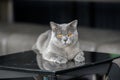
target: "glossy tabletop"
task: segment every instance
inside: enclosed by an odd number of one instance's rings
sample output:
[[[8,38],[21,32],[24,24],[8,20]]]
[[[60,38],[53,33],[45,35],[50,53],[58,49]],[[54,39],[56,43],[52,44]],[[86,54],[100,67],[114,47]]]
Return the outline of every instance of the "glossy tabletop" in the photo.
[[[63,73],[68,71],[68,72],[72,70],[78,69],[90,66],[92,66],[100,64],[107,62],[109,62],[116,58],[118,58],[120,55],[115,55],[115,54],[113,55],[104,53],[90,52],[84,52],[85,54],[85,62],[83,63],[79,63],[72,61],[67,62],[69,63],[63,64],[59,64],[47,61],[42,59],[41,55],[40,55],[36,57],[36,53],[34,51],[30,50],[30,51],[19,52],[19,53],[7,55],[8,56],[0,56],[0,69],[3,70],[10,70],[19,71],[30,72],[34,72],[44,74],[56,74]]]

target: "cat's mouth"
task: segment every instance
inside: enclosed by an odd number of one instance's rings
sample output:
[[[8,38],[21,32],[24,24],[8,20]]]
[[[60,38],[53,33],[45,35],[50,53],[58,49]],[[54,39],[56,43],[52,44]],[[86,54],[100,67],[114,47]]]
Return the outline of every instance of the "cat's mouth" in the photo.
[[[62,43],[64,47],[69,46],[71,45],[71,41],[69,40],[64,41],[66,40],[62,40]]]
[[[72,44],[70,43],[64,42],[64,46],[70,46]]]

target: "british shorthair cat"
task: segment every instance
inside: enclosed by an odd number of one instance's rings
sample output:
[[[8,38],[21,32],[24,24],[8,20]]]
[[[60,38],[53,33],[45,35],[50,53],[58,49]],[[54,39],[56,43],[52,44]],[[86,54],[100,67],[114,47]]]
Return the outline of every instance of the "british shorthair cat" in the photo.
[[[41,54],[43,58],[43,59],[54,62],[62,64],[60,63],[67,63],[67,61],[72,60],[79,62],[84,62],[85,60],[83,51],[80,48],[80,46],[78,38],[77,23],[79,22],[76,20],[73,21],[69,23],[67,23],[59,24],[54,22],[50,22],[50,24],[51,30],[49,30],[41,34],[38,38],[34,46],[33,47],[34,51],[35,49],[39,51],[39,54]],[[37,56],[39,56],[38,54]]]

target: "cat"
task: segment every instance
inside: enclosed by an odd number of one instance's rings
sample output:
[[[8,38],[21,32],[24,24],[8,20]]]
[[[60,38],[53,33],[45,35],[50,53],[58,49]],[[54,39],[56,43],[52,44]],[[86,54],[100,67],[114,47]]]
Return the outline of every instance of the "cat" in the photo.
[[[50,23],[51,30],[49,30],[41,34],[38,38],[34,46],[33,47],[34,50],[38,50],[39,53],[37,54],[41,54],[43,58],[44,59],[48,61],[50,61],[61,64],[66,63],[70,60],[73,60],[77,62],[84,62],[85,60],[84,54],[82,50],[81,51],[80,46],[78,38],[78,34],[77,27],[78,22],[79,21],[75,20],[73,21],[72,21],[68,23],[59,24],[52,21]]]

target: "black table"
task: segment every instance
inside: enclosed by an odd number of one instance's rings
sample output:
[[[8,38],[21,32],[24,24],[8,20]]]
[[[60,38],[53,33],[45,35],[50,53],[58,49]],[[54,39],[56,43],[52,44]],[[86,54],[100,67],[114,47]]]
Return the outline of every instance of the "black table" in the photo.
[[[43,60],[40,54],[37,58],[35,52],[31,50],[28,51],[21,52],[14,54],[12,54],[4,56],[0,56],[0,79],[11,78],[29,77],[34,77],[40,75],[39,77],[42,76],[44,76],[51,80],[60,80],[73,78],[82,76],[92,74],[96,74],[103,75],[107,73],[110,67],[112,60],[120,57],[120,55],[115,55],[115,54],[111,56],[112,55],[104,53],[90,52],[84,52],[85,54],[85,63],[79,63],[72,61],[70,61],[66,64],[59,64]]]

